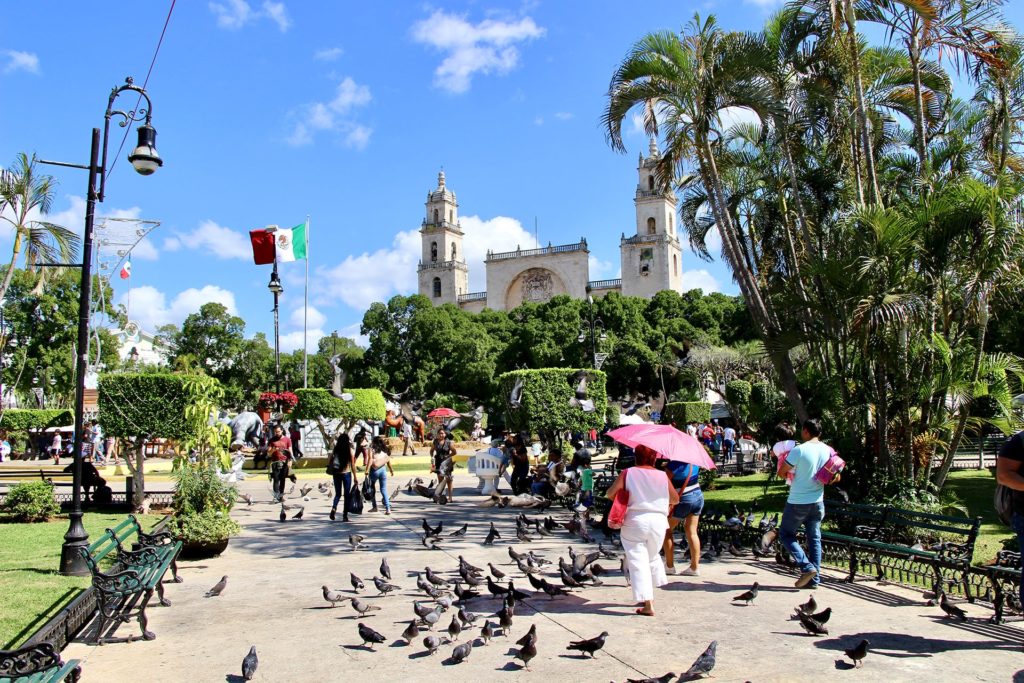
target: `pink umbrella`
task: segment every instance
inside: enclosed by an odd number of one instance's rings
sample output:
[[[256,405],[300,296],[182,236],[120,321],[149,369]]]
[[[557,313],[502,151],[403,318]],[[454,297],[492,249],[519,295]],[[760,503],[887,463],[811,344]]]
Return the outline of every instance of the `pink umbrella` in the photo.
[[[427,417],[430,418],[446,418],[455,417],[461,415],[456,411],[446,407],[439,407],[429,413]]]
[[[625,445],[635,448],[642,445],[651,449],[666,459],[695,465],[707,469],[717,468],[703,445],[692,436],[669,425],[644,424],[646,425],[628,425],[608,432],[608,436]]]

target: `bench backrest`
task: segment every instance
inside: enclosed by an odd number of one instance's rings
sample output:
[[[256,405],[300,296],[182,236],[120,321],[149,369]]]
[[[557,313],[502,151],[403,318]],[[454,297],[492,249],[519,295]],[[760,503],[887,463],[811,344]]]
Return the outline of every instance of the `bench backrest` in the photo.
[[[873,527],[876,531],[871,537],[875,540],[880,540],[897,545],[912,545],[924,536],[929,540],[940,542],[945,541],[955,544],[956,556],[972,557],[975,543],[980,530],[981,517],[970,518],[913,511],[895,507],[848,503],[837,501],[826,501],[826,521],[831,517],[844,530],[860,525]]]
[[[130,516],[113,528],[109,528],[94,542],[90,546],[85,554],[87,562],[91,569],[96,569],[100,563],[110,554],[122,548],[124,543],[137,535],[140,530],[139,524],[134,516]]]

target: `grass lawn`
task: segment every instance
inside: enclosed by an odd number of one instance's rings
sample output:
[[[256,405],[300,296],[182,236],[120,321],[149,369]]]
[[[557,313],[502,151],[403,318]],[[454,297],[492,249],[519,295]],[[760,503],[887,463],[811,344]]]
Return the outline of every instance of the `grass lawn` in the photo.
[[[993,505],[995,477],[987,469],[955,471],[950,474],[946,490],[952,492],[968,511],[970,516],[982,516],[981,531],[974,552],[975,564],[983,564],[992,560],[1000,549],[1007,548],[1016,550],[1016,535],[997,519]],[[747,510],[753,502],[757,501],[761,510],[780,513],[784,507],[788,488],[782,483],[773,484],[764,495],[764,484],[768,475],[758,474],[739,477],[721,478],[717,480],[718,489],[704,492],[707,507],[727,512],[733,502],[742,510]]]
[[[29,635],[90,585],[90,577],[66,577],[57,573],[63,537],[68,527],[67,517],[59,517],[50,522],[30,524],[0,522],[0,597],[0,649],[10,649],[23,642]],[[107,528],[113,527],[125,518],[124,514],[85,513],[84,523],[92,541]],[[149,528],[161,518],[158,514],[139,517],[143,528]]]

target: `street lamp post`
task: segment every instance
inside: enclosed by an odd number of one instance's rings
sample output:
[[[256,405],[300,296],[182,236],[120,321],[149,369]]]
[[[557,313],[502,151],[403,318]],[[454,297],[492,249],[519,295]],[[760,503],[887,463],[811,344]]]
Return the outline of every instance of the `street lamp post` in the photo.
[[[595,318],[594,313],[594,303],[589,284],[586,288],[588,308],[588,318],[578,338],[579,343],[583,343],[589,335],[591,350],[592,367],[597,370],[599,366],[598,359],[598,341],[605,341],[607,337],[603,321],[599,318]]]
[[[280,394],[281,390],[280,371],[279,321],[279,299],[280,295],[284,290],[278,274],[278,264],[275,258],[270,283],[269,281],[268,288],[273,295],[274,337],[275,371],[275,392]]]
[[[114,87],[109,96],[102,135],[100,129],[92,128],[90,159],[89,166],[77,164],[39,160],[41,163],[81,169],[88,171],[85,225],[83,237],[76,354],[76,388],[73,444],[73,496],[68,530],[65,535],[61,553],[60,572],[65,575],[88,575],[89,571],[78,549],[88,546],[88,535],[82,522],[81,490],[82,478],[82,437],[84,424],[85,376],[87,371],[91,293],[91,279],[94,221],[96,203],[104,201],[107,172],[107,157],[110,122],[113,116],[120,117],[119,126],[126,127],[135,122],[143,121],[137,128],[138,144],[127,158],[140,175],[152,175],[163,163],[155,148],[156,132],[151,124],[152,104],[148,94],[128,77],[123,85]],[[112,109],[116,98],[127,90],[138,94],[146,103],[146,107],[125,111]]]

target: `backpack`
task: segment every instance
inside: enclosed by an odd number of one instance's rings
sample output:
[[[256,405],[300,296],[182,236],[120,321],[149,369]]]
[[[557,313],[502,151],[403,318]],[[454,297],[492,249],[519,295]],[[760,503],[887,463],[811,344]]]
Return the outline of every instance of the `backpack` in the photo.
[[[995,488],[994,499],[994,508],[1001,522],[1010,527],[1013,513],[1013,490],[1004,485],[997,483]]]

